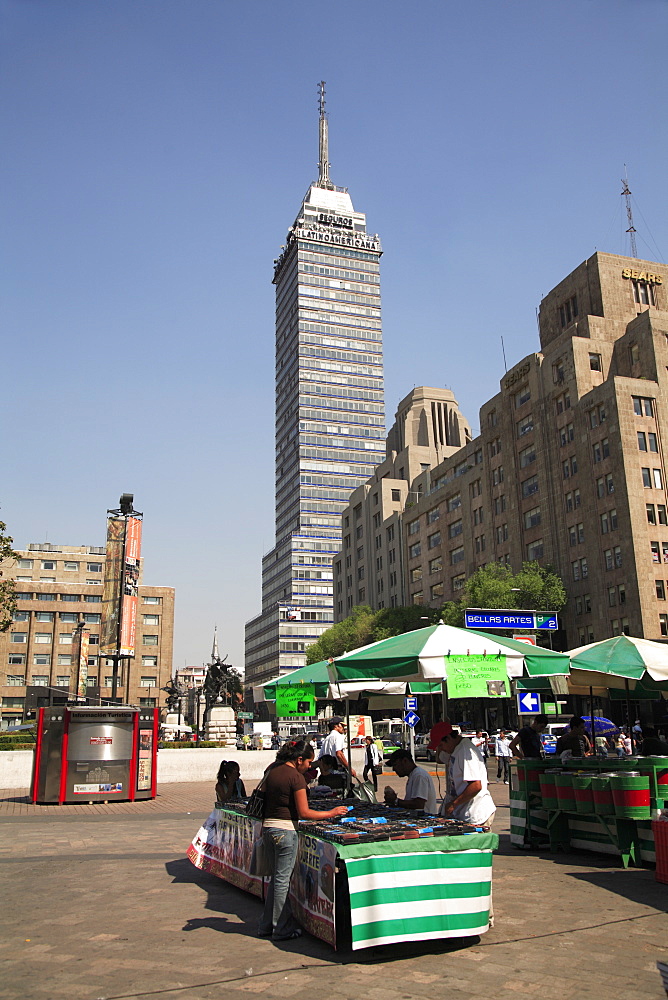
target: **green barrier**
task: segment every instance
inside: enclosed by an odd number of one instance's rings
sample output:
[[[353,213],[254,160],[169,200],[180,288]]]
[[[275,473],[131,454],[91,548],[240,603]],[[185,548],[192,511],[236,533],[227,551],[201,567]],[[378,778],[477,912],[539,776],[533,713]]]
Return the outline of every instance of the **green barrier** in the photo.
[[[572,779],[575,801],[575,808],[578,813],[591,815],[594,811],[594,802],[592,790],[592,780],[594,776],[591,772],[583,774],[573,774]]]
[[[638,774],[625,773],[611,774],[610,784],[614,806],[615,815],[621,818],[641,820],[650,819],[650,804],[649,777]]]
[[[564,811],[572,812],[576,812],[576,802],[573,784],[573,778],[572,774],[565,772],[555,774],[556,793],[558,802],[558,808]]]
[[[615,811],[610,784],[610,775],[606,773],[593,776],[591,786],[594,805],[594,812],[599,815],[614,815]]]
[[[555,782],[557,774],[547,771],[540,774],[540,788],[543,806],[546,809],[558,809],[559,807]]]

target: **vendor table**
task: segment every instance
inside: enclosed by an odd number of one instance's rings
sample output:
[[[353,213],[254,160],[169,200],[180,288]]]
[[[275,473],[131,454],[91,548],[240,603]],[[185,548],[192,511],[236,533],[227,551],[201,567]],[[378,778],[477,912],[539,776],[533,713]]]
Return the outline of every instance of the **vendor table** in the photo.
[[[416,839],[340,845],[300,830],[297,860],[291,886],[291,901],[296,918],[308,932],[337,948],[361,948],[397,942],[481,935],[488,930],[492,880],[492,852],[498,845],[498,837],[491,833],[427,837]],[[262,898],[267,880],[249,874],[253,843],[261,834],[261,824],[229,806],[214,809],[195,836],[187,852],[189,859],[198,867]]]
[[[655,855],[651,816],[668,805],[668,758],[655,757],[597,758],[570,758],[563,763],[559,758],[531,759],[514,761],[510,788],[511,842],[519,847],[528,839],[548,842],[551,850],[570,847],[620,856],[625,867],[630,863],[655,862]],[[627,800],[626,807],[614,806],[610,792],[610,804],[606,807],[603,801],[606,784],[633,785],[633,780],[622,780],[631,772],[637,772],[646,779],[644,795],[629,788],[624,794]],[[587,794],[581,790],[588,784],[579,779],[592,778],[591,807],[587,806]],[[604,777],[615,773],[615,781]],[[551,791],[551,775],[555,791]]]

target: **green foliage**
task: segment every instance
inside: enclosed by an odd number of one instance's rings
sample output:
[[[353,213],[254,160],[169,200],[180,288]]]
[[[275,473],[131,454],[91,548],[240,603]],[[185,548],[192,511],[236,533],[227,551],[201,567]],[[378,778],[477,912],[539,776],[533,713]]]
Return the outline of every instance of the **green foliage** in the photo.
[[[462,627],[464,622],[464,611],[468,608],[529,610],[559,612],[566,603],[566,592],[560,577],[549,567],[542,567],[536,562],[524,562],[521,571],[514,575],[506,564],[494,563],[478,570],[467,580],[461,599],[457,602],[449,602],[444,605],[441,615],[446,624]]]
[[[0,632],[7,631],[11,623],[13,614],[16,607],[14,580],[4,579],[2,569],[0,569]],[[0,520],[0,563],[6,560],[13,562],[18,559],[18,555],[12,548],[13,539],[6,534],[6,524]]]
[[[354,609],[349,617],[326,630],[314,644],[306,649],[307,663],[312,663],[334,657],[380,640],[438,622],[439,618],[438,610],[417,605],[372,611],[369,606],[359,606]]]

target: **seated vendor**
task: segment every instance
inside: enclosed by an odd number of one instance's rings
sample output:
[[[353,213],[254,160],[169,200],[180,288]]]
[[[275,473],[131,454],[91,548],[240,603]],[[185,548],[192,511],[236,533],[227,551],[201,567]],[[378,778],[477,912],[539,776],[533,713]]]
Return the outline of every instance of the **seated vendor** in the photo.
[[[333,790],[338,791],[344,790],[346,786],[346,776],[341,771],[337,770],[337,759],[331,755],[326,754],[318,758],[315,764],[320,772],[317,780],[317,784],[327,786]]]
[[[642,756],[668,756],[668,743],[660,738],[654,728],[646,725],[643,730],[643,738],[640,752]]]
[[[442,804],[440,814],[463,822],[490,827],[494,819],[496,808],[488,788],[487,766],[469,739],[462,736],[460,732],[453,729],[441,738],[435,749],[437,760],[441,760],[443,755],[448,755],[449,759],[447,771],[448,789]]]
[[[389,757],[388,763],[398,776],[407,778],[405,796],[402,800],[391,786],[386,786],[384,792],[384,800],[387,805],[408,809],[420,810],[433,815],[437,812],[435,788],[429,773],[424,769],[416,765],[408,750],[399,749]]]
[[[583,757],[591,752],[591,744],[586,733],[586,723],[581,717],[573,717],[569,723],[569,728],[568,732],[558,738],[555,751],[557,755],[561,755],[570,750],[569,756],[576,757]]]
[[[246,793],[244,784],[240,777],[240,771],[239,764],[233,760],[223,760],[220,765],[215,788],[216,798],[217,804],[221,805],[233,798],[242,798],[246,797]]]

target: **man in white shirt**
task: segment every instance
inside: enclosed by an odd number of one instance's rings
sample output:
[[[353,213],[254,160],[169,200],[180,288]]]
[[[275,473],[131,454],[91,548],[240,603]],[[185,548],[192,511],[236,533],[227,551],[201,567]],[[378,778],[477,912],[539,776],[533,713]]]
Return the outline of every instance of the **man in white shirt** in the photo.
[[[509,764],[512,757],[512,753],[510,749],[510,741],[504,730],[501,730],[495,741],[495,752],[497,759],[497,781],[500,781],[503,771],[503,782],[508,784],[509,776]]]
[[[336,759],[339,767],[347,771],[349,770],[348,760],[344,752],[345,744],[345,739],[344,735],[345,729],[343,721],[340,717],[332,717],[329,721],[330,732],[323,742],[320,751],[319,757],[328,755]],[[350,772],[351,777],[356,777],[356,773],[351,767]]]
[[[440,741],[437,753],[443,752],[449,755],[448,778],[448,790],[441,808],[441,815],[447,816],[476,825],[491,826],[495,813],[495,806],[487,786],[487,769],[478,752],[469,739],[463,738],[457,730],[453,730]]]
[[[384,795],[385,803],[390,806],[395,806],[408,809],[422,810],[426,813],[434,815],[437,811],[436,795],[432,779],[426,770],[416,765],[409,751],[400,748],[388,759],[388,763],[399,777],[407,777],[405,795],[403,799],[399,798],[395,790],[389,786],[385,786]]]

